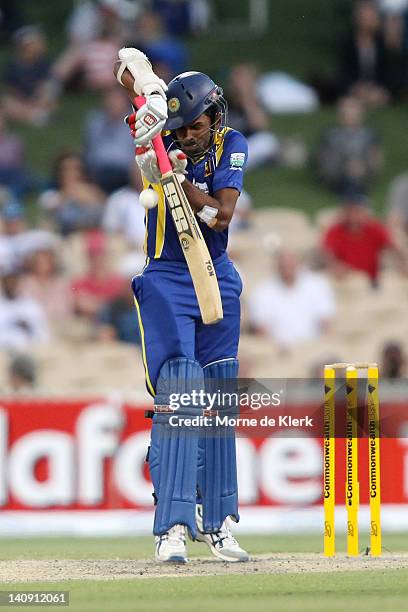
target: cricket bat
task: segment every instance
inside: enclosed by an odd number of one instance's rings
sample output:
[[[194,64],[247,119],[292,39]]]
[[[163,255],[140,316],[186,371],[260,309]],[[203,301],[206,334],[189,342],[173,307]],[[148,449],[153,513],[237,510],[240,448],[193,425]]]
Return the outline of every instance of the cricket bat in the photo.
[[[162,175],[160,182],[164,192],[166,203],[171,214],[192,280],[201,314],[202,319],[204,324],[215,324],[223,318],[223,310],[218,282],[214,266],[207,246],[196,218],[185,193],[172,169],[161,135],[157,135],[152,142],[158,161],[159,168]],[[139,109],[145,102],[144,96],[138,96],[135,100],[135,104]]]

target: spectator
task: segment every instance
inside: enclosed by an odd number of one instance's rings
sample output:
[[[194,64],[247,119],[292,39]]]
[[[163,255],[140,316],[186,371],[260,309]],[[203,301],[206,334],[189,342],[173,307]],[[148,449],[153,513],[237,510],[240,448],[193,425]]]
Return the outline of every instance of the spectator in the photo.
[[[121,13],[121,4],[124,4],[122,0],[100,0],[96,3],[89,0],[81,0],[76,2],[68,19],[67,28],[67,32],[70,44],[75,46],[97,39],[103,29],[120,34],[122,25],[120,21]],[[138,8],[136,3],[132,3],[136,12]],[[131,15],[127,14],[127,19],[131,18]]]
[[[380,267],[380,257],[384,251],[388,250],[392,252],[398,260],[405,272],[406,262],[404,255],[394,242],[386,225],[374,217],[368,207],[368,200],[359,193],[351,193],[343,198],[341,211],[337,220],[327,229],[322,242],[324,254],[329,267],[337,277],[342,278],[351,270],[357,270],[366,274],[375,287],[378,283]]]
[[[247,170],[275,160],[279,153],[280,146],[278,140],[269,130],[269,121],[267,115],[261,106],[256,96],[257,86],[257,73],[255,67],[249,64],[238,64],[231,70],[227,92],[227,96],[229,107],[228,122],[230,126],[244,134],[248,141],[248,155]]]
[[[19,202],[9,199],[1,210],[1,219],[3,227],[3,231],[0,235],[0,251],[2,255],[0,262],[0,269],[4,267],[23,267],[27,258],[35,251],[54,243],[54,236],[49,232],[44,230],[28,228],[24,210],[22,206]]]
[[[105,305],[111,300],[119,296],[122,290],[124,282],[120,275],[112,273],[109,268],[107,262],[107,255],[106,238],[101,232],[94,232],[89,234],[87,241],[87,259],[88,269],[85,275],[80,278],[74,279],[71,286],[75,314],[91,322],[95,321],[97,314],[101,309]]]
[[[66,25],[66,31],[70,46],[79,45],[97,38],[101,29],[103,20],[100,6],[90,0],[81,0],[75,3],[69,16]]]
[[[354,26],[350,39],[346,41],[343,58],[343,77],[346,90],[350,90],[364,103],[374,106],[383,106],[388,100],[388,94],[385,87],[384,41],[380,30],[381,24],[379,11],[373,0],[357,0],[354,6]]]
[[[12,393],[19,393],[32,392],[36,385],[37,379],[37,368],[35,362],[29,355],[23,354],[17,354],[11,358],[8,371],[9,387]]]
[[[3,81],[7,91],[2,101],[7,115],[14,120],[41,126],[47,123],[51,112],[55,109],[55,97],[56,93],[51,76],[50,63],[47,57],[47,44],[43,31],[37,26],[30,25],[21,28],[13,34],[14,48],[14,58],[6,64]]]
[[[146,53],[153,65],[154,71],[167,83],[175,76],[187,70],[189,62],[185,45],[178,39],[172,37],[166,32],[163,20],[159,14],[154,12],[146,12],[142,14],[137,23],[138,31],[138,45]]]
[[[110,28],[108,24],[105,23],[97,39],[78,44],[73,44],[67,48],[57,60],[53,67],[53,73],[60,83],[66,85],[79,78],[83,86],[87,89],[93,91],[102,91],[108,88],[112,88],[117,83],[113,73],[112,68],[117,60],[118,54],[118,49],[122,46],[120,38]]]
[[[383,159],[383,151],[376,131],[364,124],[364,111],[362,103],[355,97],[348,96],[341,99],[338,104],[337,111],[337,124],[327,129],[323,135],[317,153],[317,164],[319,176],[324,183],[335,190],[340,191],[347,185],[352,185],[360,190],[366,187],[382,167]]]
[[[45,314],[39,303],[34,300],[21,295],[21,282],[22,280],[21,271],[16,268],[11,268],[3,271],[0,281],[0,349],[19,350],[24,349],[32,344],[39,343],[43,343],[49,340],[49,332]]]
[[[405,47],[405,26],[403,16],[395,13],[385,15],[384,22],[384,82],[387,89],[394,99],[403,98],[408,88],[408,62],[407,51]]]
[[[231,234],[237,231],[244,231],[250,228],[251,224],[251,220],[252,210],[253,204],[251,195],[244,189],[240,194],[238,198],[234,212],[234,214],[229,226],[229,230],[230,234]]]
[[[256,333],[268,336],[282,349],[289,349],[302,342],[315,339],[327,331],[330,322],[335,312],[335,304],[333,292],[328,281],[322,274],[314,272],[307,268],[294,253],[286,250],[280,250],[277,255],[275,274],[255,289],[249,301],[249,313],[251,324]]]
[[[177,0],[177,3],[173,0],[153,0],[153,9],[162,16],[166,23],[167,30],[173,35],[177,36],[181,36],[185,35],[186,31],[191,31],[194,33],[201,33],[207,31],[209,26],[211,14],[211,8],[209,0]]]
[[[27,271],[22,288],[22,295],[35,300],[40,303],[46,314],[50,325],[55,330],[62,330],[73,313],[73,304],[71,290],[69,281],[62,274],[57,259],[56,245],[50,244],[35,252],[30,256],[26,262],[26,267]]]
[[[408,238],[408,172],[396,177],[391,183],[388,196],[387,207],[387,221],[391,230],[396,237],[402,234],[405,243]]]
[[[386,14],[392,14],[403,15],[407,11],[408,7],[408,0],[376,0],[377,5],[381,11]]]
[[[141,250],[144,243],[145,235],[145,210],[139,203],[139,196],[142,186],[140,171],[134,162],[129,171],[129,184],[116,191],[109,196],[106,205],[102,225],[105,231],[109,233],[115,233],[123,236],[130,246],[135,247]]]
[[[22,139],[14,133],[8,130],[7,126],[6,113],[3,107],[0,106],[0,185],[7,187],[17,199],[23,195],[29,185],[29,178],[24,163],[24,145]]]
[[[116,34],[122,40],[130,40],[134,34],[135,28],[135,21],[143,9],[144,2],[129,0],[99,0],[96,2],[92,0],[77,0],[69,17],[66,29],[70,44],[74,46],[98,39],[101,31],[106,30]]]
[[[131,278],[142,271],[144,263],[144,257],[137,254],[130,254],[125,256],[120,265],[120,273],[124,281],[121,291],[118,296],[109,301],[100,311],[97,318],[97,335],[99,340],[107,342],[117,341],[132,344],[136,344],[140,345],[140,341],[133,293],[131,287]]]
[[[93,229],[99,227],[103,213],[103,207],[106,197],[99,187],[88,178],[82,160],[78,155],[69,152],[60,154],[57,158],[54,165],[54,188],[43,193],[40,199],[40,205],[54,218],[59,232],[64,236],[76,231]]]
[[[129,130],[122,118],[129,112],[130,105],[124,92],[116,86],[103,94],[103,104],[102,108],[91,112],[85,123],[85,134],[84,157],[88,171],[93,180],[107,193],[111,193],[127,184],[129,168],[134,164],[134,146],[129,135]]]
[[[401,343],[397,341],[390,341],[383,346],[381,357],[381,366],[380,370],[382,378],[387,379],[393,379],[402,378],[405,376],[406,366],[406,358]]]

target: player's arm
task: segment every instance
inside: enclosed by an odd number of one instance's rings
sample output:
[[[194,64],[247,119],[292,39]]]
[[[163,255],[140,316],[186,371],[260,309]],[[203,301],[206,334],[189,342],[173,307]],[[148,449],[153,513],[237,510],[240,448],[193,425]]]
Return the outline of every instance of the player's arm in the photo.
[[[199,218],[216,231],[222,231],[227,228],[232,218],[237,201],[243,187],[243,178],[248,152],[247,143],[244,137],[237,132],[231,132],[224,138],[223,151],[214,173],[212,186],[213,192],[212,196],[203,192],[187,181],[183,181],[184,190],[192,207]]]
[[[213,197],[200,190],[189,181],[185,179],[182,184],[183,189],[194,212],[215,231],[222,231],[226,229],[231,221],[239,194],[238,190],[234,188],[225,188],[218,190]]]
[[[216,231],[222,231],[227,228],[231,220],[240,191],[233,187],[224,187],[215,192],[213,197],[202,191],[187,180],[186,175],[187,157],[180,149],[170,150],[169,157],[173,169],[179,180],[190,204],[193,210],[203,222]],[[150,145],[147,147],[136,147],[136,161],[143,175],[150,184],[157,184],[160,180],[161,174],[158,167],[156,155],[154,150]],[[127,117],[127,122],[131,128],[132,136],[135,132],[134,125],[134,114]]]
[[[167,101],[166,96],[167,86],[164,81],[155,75],[150,62],[145,54],[136,48],[121,48],[118,54],[119,60],[114,69],[114,73],[119,83],[127,89],[133,100],[134,94],[145,97],[145,102],[137,111],[134,116],[134,124],[135,136],[137,130],[137,146],[149,146],[153,138],[161,133],[167,118]]]

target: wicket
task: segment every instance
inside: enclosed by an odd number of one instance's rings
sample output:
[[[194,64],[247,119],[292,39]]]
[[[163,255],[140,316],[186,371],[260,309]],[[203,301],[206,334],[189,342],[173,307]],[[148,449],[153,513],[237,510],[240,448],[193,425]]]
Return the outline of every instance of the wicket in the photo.
[[[359,495],[358,466],[358,438],[357,434],[358,418],[358,370],[367,370],[368,448],[368,467],[370,510],[370,546],[371,556],[381,556],[381,528],[380,515],[381,511],[380,460],[380,434],[378,384],[378,365],[374,363],[335,363],[324,367],[325,399],[324,408],[324,556],[335,556],[335,484],[336,480],[335,441],[335,392],[336,370],[345,370],[346,386],[346,466],[345,499],[347,514],[347,552],[349,556],[357,556],[359,552],[358,529]]]

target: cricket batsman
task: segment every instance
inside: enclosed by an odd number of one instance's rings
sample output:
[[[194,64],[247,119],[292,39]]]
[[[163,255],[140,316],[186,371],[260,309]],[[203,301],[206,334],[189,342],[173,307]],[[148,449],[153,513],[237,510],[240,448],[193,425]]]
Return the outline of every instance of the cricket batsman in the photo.
[[[227,427],[209,435],[204,428],[184,428],[181,417],[203,414],[203,406],[182,406],[177,410],[179,421],[177,426],[172,426],[172,399],[199,386],[228,384],[239,375],[237,355],[240,331],[240,297],[243,282],[227,254],[228,228],[242,187],[247,155],[247,143],[243,135],[226,125],[227,105],[221,88],[208,76],[200,72],[186,72],[177,76],[167,85],[154,74],[145,55],[136,49],[121,49],[116,76],[121,84],[124,71],[128,70],[137,82],[137,91],[145,97],[145,104],[127,118],[136,146],[136,161],[142,173],[145,188],[153,190],[145,216],[146,234],[145,239],[146,265],[141,275],[135,277],[132,282],[140,331],[147,389],[154,399],[151,439],[147,460],[154,489],[155,511],[154,527],[156,560],[166,562],[186,563],[186,531],[193,540],[205,542],[216,557],[229,562],[248,561],[248,554],[239,545],[228,527],[228,519],[239,522],[235,438],[234,432]],[[212,325],[203,324],[192,281],[171,214],[165,204],[165,197],[159,181],[161,176],[152,142],[156,134],[161,134],[172,165],[198,221],[214,265],[222,299],[223,319]]]

